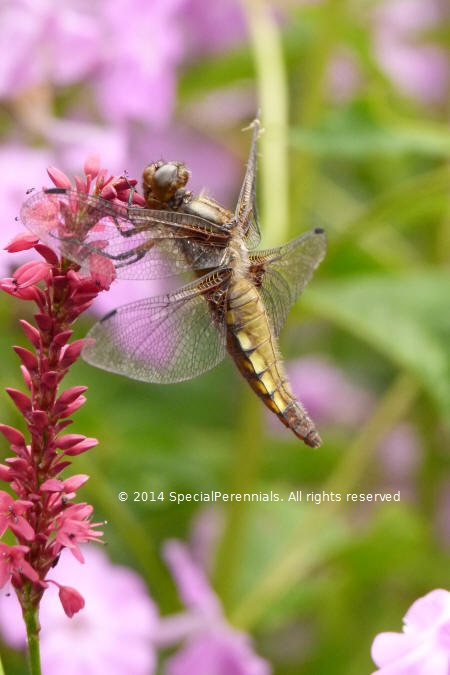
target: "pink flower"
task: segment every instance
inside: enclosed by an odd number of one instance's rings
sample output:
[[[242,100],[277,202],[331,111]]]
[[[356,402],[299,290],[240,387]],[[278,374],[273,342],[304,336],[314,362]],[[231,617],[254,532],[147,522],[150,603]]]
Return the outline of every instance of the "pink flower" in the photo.
[[[71,619],[74,615],[85,607],[85,601],[82,595],[75,589],[71,587],[58,585],[59,587],[59,598],[62,605],[66,614]]]
[[[102,548],[83,545],[82,550],[86,563],[81,565],[71,556],[63,552],[58,563],[49,575],[50,585],[42,600],[40,612],[41,632],[41,651],[44,675],[98,675],[106,672],[110,675],[151,675],[155,669],[155,651],[153,643],[157,622],[157,610],[141,578],[129,568],[111,564]],[[6,643],[20,649],[25,646],[25,634],[18,604],[14,595],[0,597],[0,633]],[[69,578],[77,590],[65,585]],[[66,615],[72,610],[76,612],[70,620]],[[67,614],[61,612],[61,602]],[[81,609],[84,600],[85,606]]]
[[[244,41],[246,34],[246,27],[244,14],[240,3],[236,0],[229,0],[225,2],[214,0],[206,3],[201,0],[187,0],[182,10],[184,33],[188,53],[197,58],[202,52],[213,53],[232,48],[236,44]]]
[[[18,583],[22,583],[23,575],[36,584],[40,583],[38,574],[27,561],[25,557],[29,550],[28,546],[18,545],[10,546],[0,541],[0,589],[8,582],[11,581]]]
[[[182,640],[183,644],[177,653],[166,661],[165,675],[210,675],[269,675],[271,671],[269,663],[257,655],[253,650],[249,636],[233,628],[225,619],[219,599],[210,587],[204,573],[193,560],[185,546],[176,541],[170,541],[165,544],[164,556],[178,587],[180,596],[187,609],[185,613],[161,619],[158,636],[160,644],[171,644]]]
[[[18,535],[26,541],[31,541],[34,537],[34,530],[22,514],[26,513],[29,508],[33,506],[32,501],[19,500],[15,500],[6,492],[0,490],[0,536],[2,536],[8,527],[13,533]]]
[[[432,102],[443,100],[447,93],[448,60],[445,51],[427,37],[427,32],[438,30],[445,17],[444,3],[440,3],[435,0],[393,0],[376,5],[375,14],[375,35],[374,43],[376,55],[383,69],[402,92],[420,100]]]
[[[67,418],[83,404],[85,387],[75,387],[61,391],[63,380],[69,369],[80,356],[84,340],[70,341],[73,332],[71,326],[90,305],[99,292],[110,283],[104,274],[101,279],[81,274],[78,265],[58,256],[56,251],[41,243],[34,237],[23,235],[15,238],[8,250],[14,252],[33,248],[44,260],[27,262],[17,269],[12,278],[0,280],[0,287],[18,299],[36,302],[35,325],[22,321],[22,327],[31,347],[15,346],[14,350],[20,360],[26,392],[11,388],[6,390],[22,416],[28,435],[8,425],[0,424],[0,432],[9,442],[12,454],[0,468],[0,478],[7,482],[17,498],[0,490],[0,534],[8,530],[15,536],[17,546],[2,545],[0,561],[0,588],[10,582],[17,595],[24,615],[37,614],[43,594],[48,585],[47,576],[57,562],[63,549],[68,547],[78,562],[84,562],[79,544],[99,540],[103,533],[97,529],[102,524],[92,522],[92,507],[85,503],[75,503],[76,491],[87,480],[88,476],[78,475],[62,480],[59,476],[71,463],[68,458],[85,452],[97,444],[97,440],[78,434],[63,434],[71,420]],[[44,237],[50,228],[69,226],[78,215],[78,200],[68,198],[64,213],[56,197],[52,193],[42,195],[25,206],[22,212],[28,215],[37,230],[37,235]],[[75,180],[78,192],[100,194],[107,184],[112,184],[117,196],[124,186],[123,178],[114,178],[101,168],[97,157],[89,157],[85,165],[85,176]],[[72,615],[82,607],[83,600],[78,591],[68,586],[60,586],[60,599],[66,613]],[[65,188],[71,186],[69,179],[59,170],[51,169],[49,173],[56,185]],[[76,225],[87,230],[96,224],[80,218]],[[28,621],[27,625],[31,631],[36,623]]]
[[[309,356],[288,363],[288,372],[294,392],[300,399],[312,417],[319,422],[352,426],[358,425],[366,417],[372,406],[372,396],[362,388],[351,382],[344,371],[326,359],[319,356]]]
[[[404,617],[404,624],[403,633],[388,632],[379,634],[375,639],[372,645],[372,657],[375,663],[380,669],[375,672],[385,675],[448,675],[450,671],[450,592],[442,589],[436,589],[414,602]]]
[[[89,540],[100,541],[103,533],[93,529],[101,524],[99,523],[92,524],[90,520],[93,510],[92,506],[85,503],[72,504],[62,512],[55,520],[52,527],[55,537],[53,547],[55,553],[57,556],[62,548],[68,548],[79,562],[84,563],[83,556],[78,544],[88,542]]]
[[[171,114],[174,104],[176,87],[176,68],[180,62],[183,54],[183,41],[177,15],[186,0],[154,0],[150,3],[144,3],[140,0],[117,0],[116,2],[103,4],[100,18],[104,33],[104,40],[114,47],[99,49],[100,62],[93,81],[98,105],[106,119],[117,123],[125,120],[139,119],[162,127]]]

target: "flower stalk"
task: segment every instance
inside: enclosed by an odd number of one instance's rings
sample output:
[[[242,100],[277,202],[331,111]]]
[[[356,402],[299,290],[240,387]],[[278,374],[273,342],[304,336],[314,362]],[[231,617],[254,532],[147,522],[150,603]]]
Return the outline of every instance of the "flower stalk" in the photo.
[[[51,580],[51,569],[57,564],[63,549],[67,548],[80,563],[85,561],[78,545],[90,541],[100,541],[103,533],[98,529],[102,524],[92,522],[92,505],[75,502],[76,492],[90,477],[81,474],[62,479],[61,473],[71,465],[72,458],[96,446],[98,440],[65,431],[72,422],[71,416],[84,404],[86,387],[78,386],[62,389],[63,380],[80,355],[85,340],[71,340],[73,324],[101,291],[107,289],[110,280],[83,275],[76,264],[59,255],[28,233],[16,237],[6,249],[10,252],[34,249],[42,259],[21,265],[12,278],[0,280],[0,288],[17,298],[35,304],[34,324],[21,320],[21,325],[29,344],[28,348],[17,346],[13,348],[20,360],[26,392],[11,388],[6,390],[23,418],[27,431],[27,438],[20,430],[0,423],[0,432],[10,444],[13,455],[0,466],[0,480],[9,483],[9,493],[0,489],[0,536],[9,530],[17,540],[15,546],[0,542],[0,588],[10,583],[19,599],[27,632],[30,674],[37,675],[41,673],[39,650],[39,608],[42,597]],[[108,179],[92,157],[85,164],[85,180],[76,179],[77,190],[89,193],[92,186],[97,194],[106,187],[111,198],[117,198],[112,177]],[[58,585],[61,605],[70,618],[84,606],[84,599],[73,587]],[[58,170],[52,169],[48,173],[57,187],[70,187],[70,181]]]

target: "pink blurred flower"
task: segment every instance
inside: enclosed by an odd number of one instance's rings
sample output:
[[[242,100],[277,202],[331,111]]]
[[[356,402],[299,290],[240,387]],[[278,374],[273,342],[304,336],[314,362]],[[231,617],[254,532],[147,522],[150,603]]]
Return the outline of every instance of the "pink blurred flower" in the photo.
[[[271,671],[270,664],[253,651],[249,636],[235,629],[226,622],[219,599],[211,588],[202,570],[193,560],[186,547],[177,541],[170,541],[165,544],[164,556],[177,585],[180,596],[187,609],[185,613],[160,619],[158,641],[161,645],[184,641],[178,652],[167,660],[164,671],[166,675],[252,675],[269,675]]]
[[[85,546],[81,549],[87,564],[79,565],[72,556],[64,554],[48,577],[59,584],[69,579],[77,586],[85,601],[85,607],[71,619],[61,612],[59,594],[70,607],[74,604],[79,610],[79,600],[71,588],[64,586],[60,588],[50,586],[41,603],[40,617],[41,625],[41,651],[44,675],[98,675],[106,672],[110,675],[150,675],[154,672],[156,659],[152,639],[156,631],[157,610],[141,578],[129,568],[111,564],[103,550],[92,546]],[[0,632],[5,642],[16,648],[24,648],[26,639],[21,612],[14,595],[0,597]]]
[[[195,57],[205,52],[214,53],[231,47],[245,38],[246,34],[245,18],[243,13],[241,4],[236,0],[228,0],[224,2],[220,0],[211,0],[206,3],[202,0],[186,0],[182,9],[182,28],[188,54]]]
[[[51,83],[57,87],[68,86],[80,82],[90,85],[105,119],[117,122],[123,119],[144,119],[162,123],[172,110],[176,81],[176,69],[182,54],[182,44],[177,26],[177,12],[186,0],[118,0],[112,3],[101,0],[96,3],[83,3],[73,0],[57,7],[49,0],[34,3],[30,0],[22,0],[15,3],[3,3],[0,12],[2,29],[0,45],[4,58],[0,67],[0,98],[14,97],[30,89]]]
[[[445,17],[444,3],[440,3],[435,0],[391,0],[375,6],[375,20],[374,45],[376,56],[382,68],[403,93],[423,101],[436,102],[444,99],[447,95],[448,73],[448,57],[445,50],[434,44],[426,36],[427,31],[439,28]]]
[[[57,10],[52,0],[41,0],[37,2],[30,0],[20,0],[16,2],[5,2],[0,4],[0,23],[2,27],[0,42],[2,56],[0,68],[0,97],[10,97],[18,95],[26,89],[51,82],[57,85],[68,85],[83,79],[97,62],[100,42],[101,25],[90,10],[89,5],[73,1],[58,5]]]
[[[379,447],[378,456],[385,475],[385,487],[387,491],[391,487],[402,490],[402,497],[413,499],[416,474],[422,457],[422,447],[417,432],[409,423],[399,423],[388,432]]]
[[[379,670],[375,671],[381,675],[448,675],[450,671],[450,592],[442,589],[437,589],[414,602],[404,617],[404,624],[403,633],[388,632],[379,634],[375,639],[372,645],[372,657]]]
[[[95,90],[98,104],[105,119],[115,122],[125,119],[140,119],[162,127],[171,114],[174,103],[176,84],[176,67],[180,62],[183,54],[182,41],[179,29],[178,13],[186,0],[153,0],[149,2],[142,0],[118,0],[103,3],[100,18],[105,31],[106,44],[101,49],[101,65],[95,77]]]
[[[327,77],[329,94],[333,102],[345,102],[350,99],[360,90],[362,83],[361,75],[356,60],[351,52],[341,49],[336,52],[329,65]]]
[[[323,357],[317,356],[310,356],[287,363],[288,372],[294,393],[298,396],[311,416],[318,424],[322,423],[334,425],[353,426],[361,423],[367,416],[373,404],[373,397],[363,388],[353,383],[344,371]]]

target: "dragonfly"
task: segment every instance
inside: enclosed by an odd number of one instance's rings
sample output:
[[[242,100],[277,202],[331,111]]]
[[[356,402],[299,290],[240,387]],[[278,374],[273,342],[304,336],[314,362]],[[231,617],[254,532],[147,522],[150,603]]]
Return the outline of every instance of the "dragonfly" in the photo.
[[[323,228],[313,228],[280,247],[255,251],[260,239],[256,197],[257,141],[261,125],[257,118],[252,124],[253,132],[249,156],[235,211],[230,211],[204,193],[194,194],[187,187],[189,172],[182,162],[156,162],[143,169],[144,207],[111,201],[67,188],[51,188],[35,194],[24,203],[21,213],[22,222],[43,241],[76,264],[87,274],[106,275],[111,274],[120,279],[156,279],[189,273],[192,279],[172,292],[145,298],[122,306],[105,315],[90,331],[82,355],[87,362],[102,369],[150,383],[173,383],[191,379],[215,367],[228,353],[242,375],[259,398],[305,444],[315,448],[321,444],[319,433],[301,402],[293,393],[278,347],[278,337],[290,311],[326,254],[326,237]]]

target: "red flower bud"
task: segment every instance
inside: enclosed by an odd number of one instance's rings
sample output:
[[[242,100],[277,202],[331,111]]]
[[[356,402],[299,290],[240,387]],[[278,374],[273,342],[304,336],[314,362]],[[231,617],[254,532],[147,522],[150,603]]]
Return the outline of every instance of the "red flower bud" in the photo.
[[[40,334],[38,330],[33,326],[24,320],[20,320],[20,323],[23,329],[26,336],[31,343],[35,348],[40,348]]]
[[[60,600],[63,607],[64,611],[69,618],[72,618],[74,614],[83,609],[85,605],[85,601],[82,595],[75,589],[71,587],[67,586],[60,586],[59,595]]]
[[[20,445],[25,446],[26,444],[25,439],[22,433],[18,430],[13,427],[4,424],[0,424],[0,431],[7,440],[13,445],[19,446]]]
[[[33,233],[23,232],[13,238],[10,242],[5,248],[5,250],[11,253],[27,250],[33,248],[37,244],[39,240]]]
[[[11,388],[5,388],[6,391],[13,401],[23,416],[27,416],[31,411],[31,401],[29,397],[21,391]]]
[[[30,351],[22,347],[18,346],[13,346],[13,350],[14,350],[21,360],[23,364],[30,371],[37,370],[38,366],[38,362],[36,356]]]
[[[48,167],[47,172],[50,178],[56,187],[60,187],[69,189],[73,187],[69,179],[62,171],[55,167]]]

